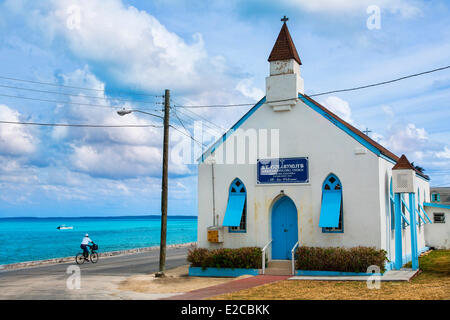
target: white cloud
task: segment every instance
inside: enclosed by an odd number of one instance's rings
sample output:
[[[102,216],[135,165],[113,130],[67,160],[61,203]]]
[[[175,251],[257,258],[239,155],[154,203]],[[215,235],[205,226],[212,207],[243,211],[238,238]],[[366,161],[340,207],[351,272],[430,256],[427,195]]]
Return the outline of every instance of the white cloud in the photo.
[[[439,152],[436,153],[436,157],[438,158],[445,159],[450,159],[450,148],[449,148],[446,146],[445,146],[443,151]]]
[[[323,105],[332,112],[339,116],[341,118],[345,121],[352,124],[354,122],[351,116],[352,114],[351,109],[348,102],[338,97],[334,96],[329,96],[324,100]]]
[[[428,141],[429,141],[427,133],[424,128],[417,128],[415,124],[410,123],[405,126],[400,124],[396,124],[391,127],[387,135],[387,138],[381,140],[381,144],[386,147],[390,150],[398,155],[404,154],[408,156],[406,157],[413,158],[422,159],[424,156],[424,151],[429,150]],[[409,159],[412,161],[414,159]]]
[[[16,156],[29,154],[35,151],[38,140],[32,133],[30,128],[22,125],[10,124],[0,124],[0,154]],[[17,111],[5,105],[0,105],[0,113],[2,121],[20,122],[20,113]]]
[[[236,90],[240,92],[243,96],[253,99],[255,102],[260,100],[265,94],[262,90],[252,85],[252,80],[250,79],[244,79],[240,81],[239,81],[236,87]]]
[[[33,20],[31,24],[35,25],[50,39],[61,37],[67,42],[69,48],[74,55],[87,61],[120,83],[141,90],[161,90],[161,88],[174,88],[186,90],[197,89],[200,85],[209,86],[218,80],[213,81],[214,75],[211,71],[217,69],[217,64],[222,65],[223,61],[216,57],[209,57],[206,52],[201,34],[197,33],[192,35],[192,39],[186,41],[162,25],[155,17],[148,13],[126,5],[119,0],[102,1],[98,0],[51,0],[48,6],[49,10],[39,14],[34,12],[30,16]],[[80,15],[79,22],[79,28],[68,28],[67,23],[73,19],[74,12],[67,9],[76,7]],[[211,81],[204,81],[208,74],[211,74]]]
[[[382,110],[386,115],[390,117],[394,117],[395,115],[394,111],[393,111],[392,107],[391,107],[387,105],[382,105]]]
[[[159,176],[161,172],[162,124],[160,120],[151,116],[132,113],[122,117],[118,115],[112,106],[133,109],[138,108],[128,103],[113,104],[114,101],[102,92],[91,98],[81,95],[73,99],[88,104],[102,104],[107,108],[96,108],[88,106],[68,105],[63,105],[56,112],[60,122],[67,123],[87,123],[105,125],[153,125],[158,127],[96,128],[71,128],[64,130],[57,128],[52,132],[52,138],[62,144],[68,145],[71,151],[66,156],[70,159],[65,164],[71,169],[88,174],[94,177],[99,177],[115,179],[127,179],[145,176]],[[103,88],[105,84],[100,81],[86,67],[63,76],[65,85],[80,86],[91,88]],[[183,175],[189,173],[188,167],[174,159],[170,159],[170,173]]]
[[[382,10],[386,10],[392,13],[399,14],[403,17],[408,18],[418,15],[421,11],[416,1],[396,0],[316,0],[312,1],[308,0],[283,0],[283,2],[310,12],[322,12],[330,14],[341,14],[344,12],[360,12],[364,14],[366,13],[366,8],[371,5],[375,5],[380,6]]]

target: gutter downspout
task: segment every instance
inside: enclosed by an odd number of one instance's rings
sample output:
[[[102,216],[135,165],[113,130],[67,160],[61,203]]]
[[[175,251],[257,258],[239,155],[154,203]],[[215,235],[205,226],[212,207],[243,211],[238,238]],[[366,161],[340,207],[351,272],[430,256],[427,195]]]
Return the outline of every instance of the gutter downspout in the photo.
[[[213,226],[217,226],[216,220],[215,207],[215,186],[214,179],[215,181],[214,172],[214,162],[211,163],[212,177],[212,193],[213,211]]]

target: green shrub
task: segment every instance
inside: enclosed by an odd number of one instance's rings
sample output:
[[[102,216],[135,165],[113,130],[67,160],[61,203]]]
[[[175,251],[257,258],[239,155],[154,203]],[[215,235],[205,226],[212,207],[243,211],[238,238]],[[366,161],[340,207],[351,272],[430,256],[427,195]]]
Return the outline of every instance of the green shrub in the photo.
[[[187,260],[191,265],[193,267],[201,267],[205,269],[209,267],[214,268],[232,268],[257,269],[261,268],[261,263],[262,255],[261,248],[255,247],[246,247],[240,248],[233,249],[225,248],[210,250],[203,248],[190,249],[188,252]]]
[[[385,271],[385,264],[388,260],[386,251],[368,247],[339,248],[299,247],[296,252],[297,259],[296,264],[296,268],[299,270],[337,271],[344,272],[367,272],[367,268],[372,265],[379,266],[382,273]]]

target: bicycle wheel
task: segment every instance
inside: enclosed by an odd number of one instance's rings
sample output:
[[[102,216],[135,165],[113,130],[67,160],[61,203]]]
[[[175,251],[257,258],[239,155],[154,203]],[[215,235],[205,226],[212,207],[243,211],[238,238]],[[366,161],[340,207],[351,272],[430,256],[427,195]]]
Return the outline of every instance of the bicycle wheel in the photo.
[[[79,265],[84,263],[85,259],[83,253],[78,253],[76,256],[75,260],[78,265],[79,263]]]
[[[90,256],[90,260],[92,263],[96,263],[98,262],[99,256],[97,252],[92,252]]]

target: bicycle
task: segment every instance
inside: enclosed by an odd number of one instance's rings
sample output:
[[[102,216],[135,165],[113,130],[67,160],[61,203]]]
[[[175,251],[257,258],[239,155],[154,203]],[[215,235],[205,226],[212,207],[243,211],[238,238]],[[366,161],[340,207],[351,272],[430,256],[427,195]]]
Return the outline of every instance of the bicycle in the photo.
[[[81,252],[76,255],[75,260],[78,265],[82,264],[86,261],[91,261],[91,263],[97,263],[99,259],[99,255],[96,250],[98,250],[98,244],[97,246],[94,242],[91,247],[90,245],[90,251],[87,257],[84,254],[84,252]]]

